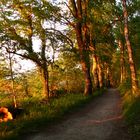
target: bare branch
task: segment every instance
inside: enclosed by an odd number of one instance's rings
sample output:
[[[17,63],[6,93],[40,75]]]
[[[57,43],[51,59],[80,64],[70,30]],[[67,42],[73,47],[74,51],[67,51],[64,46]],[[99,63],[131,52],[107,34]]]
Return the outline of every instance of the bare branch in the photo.
[[[71,8],[70,7],[66,2],[63,3],[66,5],[70,12],[73,16],[74,18],[75,16],[75,15]]]

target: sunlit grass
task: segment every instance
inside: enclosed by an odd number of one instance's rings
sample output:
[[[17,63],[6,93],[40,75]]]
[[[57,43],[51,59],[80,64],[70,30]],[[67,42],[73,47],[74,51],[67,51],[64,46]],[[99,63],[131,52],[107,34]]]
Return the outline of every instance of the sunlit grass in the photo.
[[[140,138],[140,97],[134,97],[130,89],[129,84],[129,82],[127,82],[128,84],[124,84],[119,87],[120,90],[123,96],[122,95],[123,107],[123,112],[125,119],[127,125],[132,138],[132,139],[137,140],[139,140]]]

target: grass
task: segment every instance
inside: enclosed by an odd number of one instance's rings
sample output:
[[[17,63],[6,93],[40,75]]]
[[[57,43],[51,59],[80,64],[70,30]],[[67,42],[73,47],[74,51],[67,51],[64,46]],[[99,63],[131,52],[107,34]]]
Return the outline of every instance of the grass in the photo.
[[[132,100],[134,101],[129,102],[129,105],[125,109],[124,113],[125,119],[127,123],[130,133],[132,137],[132,139],[137,140],[139,140],[140,138],[140,96],[139,98]]]
[[[18,137],[19,135],[23,135],[27,133],[30,133],[36,131],[43,126],[44,127],[45,125],[45,127],[51,123],[57,122],[61,120],[65,114],[67,114],[73,112],[78,109],[82,107],[89,102],[96,96],[98,96],[102,94],[103,92],[103,90],[98,91],[94,92],[94,96],[84,96],[81,94],[68,94],[64,95],[57,99],[54,99],[48,104],[41,103],[41,100],[37,99],[38,98],[22,100],[21,102],[21,106],[22,106],[24,110],[23,114],[22,114],[16,118],[17,119],[5,123],[1,123],[0,126],[0,139],[3,140],[14,140],[19,139]]]
[[[124,117],[130,133],[131,137],[132,140],[140,140],[140,97],[134,98],[136,97],[133,97],[130,89],[124,85],[122,86],[121,86],[120,85],[119,90],[120,88],[121,87],[121,90],[123,102],[123,111]]]

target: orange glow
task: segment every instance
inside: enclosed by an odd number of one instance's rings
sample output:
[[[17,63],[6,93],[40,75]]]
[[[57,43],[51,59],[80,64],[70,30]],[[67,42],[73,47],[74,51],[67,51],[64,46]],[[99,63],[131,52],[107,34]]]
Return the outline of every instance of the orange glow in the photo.
[[[0,114],[2,114],[2,118],[0,118],[0,122],[7,122],[8,120],[12,120],[13,118],[11,113],[9,112],[7,108],[3,107],[1,107],[0,110]]]

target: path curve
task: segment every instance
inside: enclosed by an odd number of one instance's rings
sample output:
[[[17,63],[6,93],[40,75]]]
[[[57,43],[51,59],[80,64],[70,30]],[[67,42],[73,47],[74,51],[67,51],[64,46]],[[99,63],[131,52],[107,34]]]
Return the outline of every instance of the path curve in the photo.
[[[121,113],[121,101],[120,96],[118,90],[114,89],[109,89],[108,92],[94,100],[89,104],[79,111],[78,111],[71,115],[60,124],[58,124],[51,126],[47,128],[41,132],[33,135],[29,135],[23,140],[130,140],[129,136],[128,135],[127,130],[123,122],[122,116]]]

